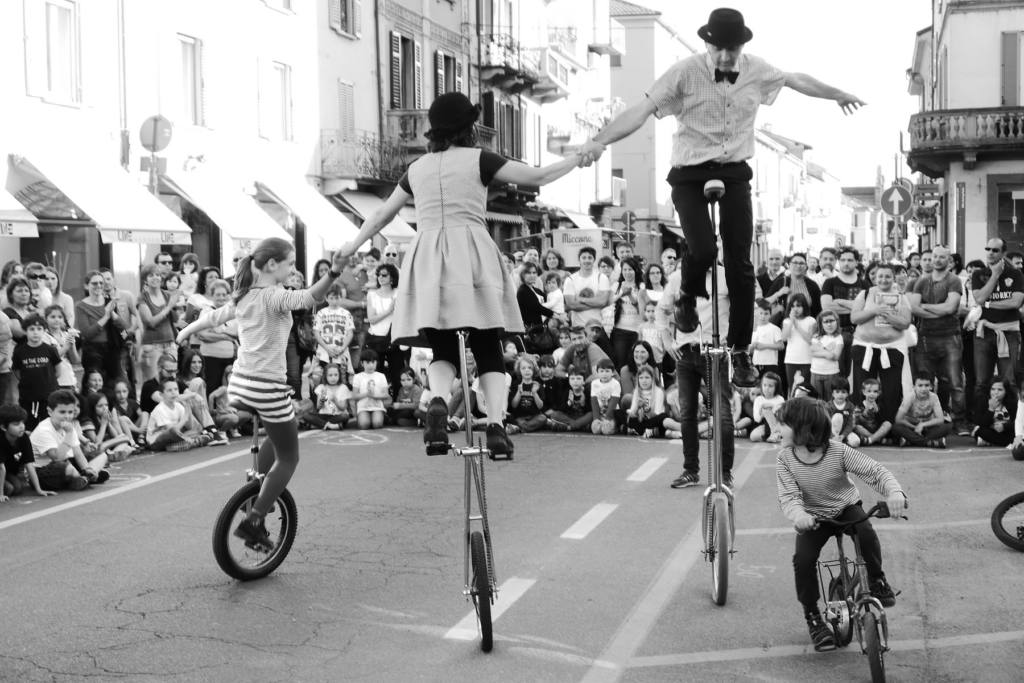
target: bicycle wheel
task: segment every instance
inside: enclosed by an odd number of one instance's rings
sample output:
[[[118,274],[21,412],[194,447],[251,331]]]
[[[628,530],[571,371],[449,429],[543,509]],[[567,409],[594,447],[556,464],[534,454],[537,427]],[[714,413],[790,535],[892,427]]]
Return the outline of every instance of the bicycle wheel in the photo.
[[[493,646],[493,638],[491,614],[491,590],[486,552],[483,535],[480,531],[473,531],[470,536],[472,575],[471,594],[480,625],[482,638],[481,643],[481,651],[490,652]]]
[[[867,655],[873,683],[882,683],[886,680],[883,653],[880,639],[879,626],[875,615],[869,611],[865,611],[862,618],[865,654]]]
[[[1006,545],[1018,551],[1024,552],[1024,492],[1020,492],[1005,499],[998,504],[992,514],[991,521],[991,527],[997,538]]]
[[[711,517],[709,525],[711,537],[711,542],[709,548],[711,554],[710,558],[712,567],[713,587],[712,597],[715,604],[720,606],[726,603],[728,589],[729,553],[731,538],[728,513],[728,502],[725,496],[719,494],[711,501]]]
[[[274,571],[284,560],[289,552],[297,532],[297,509],[292,495],[285,489],[264,519],[273,547],[269,550],[251,547],[233,533],[234,529],[250,511],[259,493],[260,481],[251,481],[235,492],[224,506],[217,518],[213,532],[212,541],[215,559],[223,571],[235,579],[246,581],[262,578]]]

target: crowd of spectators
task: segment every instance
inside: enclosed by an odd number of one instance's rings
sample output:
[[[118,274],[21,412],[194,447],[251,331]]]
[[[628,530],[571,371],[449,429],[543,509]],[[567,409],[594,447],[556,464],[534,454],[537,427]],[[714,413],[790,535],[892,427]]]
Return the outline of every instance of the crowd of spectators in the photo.
[[[1011,446],[1024,440],[1017,418],[1024,280],[1021,254],[1008,252],[998,237],[986,246],[986,260],[966,263],[943,246],[899,260],[888,244],[881,259],[865,263],[854,248],[824,249],[817,255],[771,253],[758,271],[754,336],[749,350],[760,377],[756,387],[732,387],[732,422],[737,436],[772,442],[780,438],[774,412],[785,397],[805,392],[829,403],[836,437],[859,447],[882,442],[941,447],[950,433],[973,437],[979,445]],[[140,292],[117,289],[110,269],[91,270],[84,279],[86,295],[77,303],[63,291],[58,270],[39,263],[8,262],[0,275],[0,421],[4,495],[32,489],[39,493],[103,483],[107,465],[145,449],[175,451],[225,443],[252,430],[252,416],[229,405],[225,390],[237,349],[237,327],[231,322],[177,343],[178,331],[205,312],[229,304],[233,285],[215,266],[204,266],[194,253],[179,258],[162,252],[140,269]],[[577,270],[570,271],[557,250],[508,253],[505,266],[516,284],[526,332],[504,340],[508,383],[507,426],[510,432],[548,430],[679,438],[682,419],[672,357],[656,324],[656,310],[681,254],[667,247],[658,262],[644,263],[627,243],[617,243],[609,257],[582,247]],[[287,351],[288,384],[293,388],[301,426],[326,430],[420,425],[432,394],[425,380],[430,351],[391,344],[390,328],[402,258],[397,245],[355,256],[317,309],[296,312]],[[474,376],[469,397],[455,383],[448,428],[458,431],[467,419],[485,421],[486,404]],[[298,290],[323,275],[331,263],[321,259],[309,277],[295,271],[285,286]],[[711,430],[701,403],[701,433]]]

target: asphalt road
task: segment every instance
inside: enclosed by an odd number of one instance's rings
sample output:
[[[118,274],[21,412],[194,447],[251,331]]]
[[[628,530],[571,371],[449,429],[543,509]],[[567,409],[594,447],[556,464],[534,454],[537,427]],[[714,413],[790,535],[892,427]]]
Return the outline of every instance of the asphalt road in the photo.
[[[209,533],[220,506],[244,480],[248,444],[137,458],[118,466],[110,483],[81,493],[66,492],[54,498],[20,497],[0,507],[0,681],[604,681],[868,681],[867,660],[855,648],[829,653],[812,652],[794,592],[791,565],[793,533],[776,504],[772,447],[743,445],[737,456],[737,530],[728,603],[719,608],[710,601],[711,570],[700,554],[697,526],[702,488],[669,489],[682,461],[679,442],[550,434],[516,437],[516,460],[487,464],[487,488],[500,592],[493,653],[481,653],[462,592],[462,462],[452,457],[425,458],[416,432],[387,429],[375,432],[316,432],[303,435],[303,459],[290,488],[298,501],[300,526],[295,546],[283,567],[265,580],[241,584],[223,575],[212,558]],[[893,681],[1024,681],[1023,556],[1000,545],[988,528],[988,516],[998,500],[1022,488],[1024,467],[1002,450],[963,448],[945,450],[874,449],[870,452],[891,467],[910,495],[909,522],[877,521],[888,577],[901,596],[888,613],[892,649],[885,661]]]

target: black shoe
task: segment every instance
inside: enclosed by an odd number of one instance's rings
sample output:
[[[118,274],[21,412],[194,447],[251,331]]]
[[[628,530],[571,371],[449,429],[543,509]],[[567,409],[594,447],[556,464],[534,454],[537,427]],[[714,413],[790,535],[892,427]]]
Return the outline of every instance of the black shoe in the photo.
[[[508,436],[504,427],[499,424],[488,424],[486,428],[486,447],[491,453],[492,458],[497,455],[506,455],[510,460],[513,456],[514,446]]]
[[[273,548],[269,533],[266,529],[262,518],[252,516],[248,516],[235,528],[234,535],[244,541],[246,546],[253,549],[268,551]]]
[[[733,383],[739,387],[753,387],[757,385],[759,377],[758,371],[752,364],[749,355],[744,351],[737,351],[732,354],[733,370]]]
[[[677,326],[680,332],[687,333],[695,332],[699,325],[699,317],[696,308],[696,299],[693,295],[685,294],[681,294],[676,303],[675,317]]]
[[[819,652],[824,651],[832,650],[836,648],[836,643],[832,629],[823,619],[819,612],[806,615],[809,633],[815,650]]]
[[[879,600],[883,607],[894,607],[896,594],[886,581],[885,577],[883,577],[870,583],[870,591],[872,596]]]
[[[426,447],[426,454],[429,456],[446,454],[449,449],[449,441],[446,430],[448,419],[448,409],[444,400],[439,397],[434,397],[429,404],[425,420],[426,425],[423,436]]]
[[[671,487],[676,489],[700,485],[700,480],[698,472],[689,472],[685,471],[670,484]]]

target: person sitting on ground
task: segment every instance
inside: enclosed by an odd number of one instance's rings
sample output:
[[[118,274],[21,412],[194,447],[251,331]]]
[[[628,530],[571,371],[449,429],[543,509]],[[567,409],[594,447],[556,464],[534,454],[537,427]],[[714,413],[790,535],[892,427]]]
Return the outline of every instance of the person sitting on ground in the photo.
[[[404,427],[416,427],[418,423],[416,411],[420,403],[421,397],[424,390],[412,368],[406,367],[400,372],[400,384],[395,393],[394,401],[389,411],[389,416],[393,424]]]
[[[753,412],[756,425],[750,432],[750,440],[754,442],[763,441],[771,443],[777,443],[781,441],[782,437],[776,414],[786,400],[778,392],[782,382],[780,377],[776,373],[769,371],[761,379],[761,394],[753,399]]]
[[[861,447],[880,443],[887,438],[893,424],[884,418],[878,401],[881,394],[880,381],[874,378],[867,378],[862,385],[862,404],[855,409],[855,424],[852,436],[856,437]],[[852,438],[848,436],[848,443],[852,444]]]
[[[84,435],[91,443],[96,444],[95,452],[106,454],[110,462],[119,462],[136,453],[137,449],[131,434],[125,431],[116,410],[111,410],[109,398],[103,392],[89,397],[86,402],[86,415],[79,421]]]
[[[548,417],[547,426],[549,430],[557,432],[574,431],[588,431],[591,427],[593,416],[590,388],[586,381],[585,373],[571,365],[567,370],[568,380],[568,388],[561,400],[551,403],[554,407]]]
[[[315,388],[315,412],[306,416],[305,421],[314,427],[327,431],[344,429],[351,416],[349,409],[349,405],[352,393],[346,385],[342,383],[340,366],[332,363],[324,367],[322,383]]]
[[[516,373],[510,388],[508,408],[510,418],[521,432],[532,432],[540,430],[546,426],[547,418],[544,413],[547,400],[539,379],[540,367],[532,354],[522,354],[516,364]],[[528,268],[530,264],[526,264],[523,269]]]
[[[113,388],[113,406],[120,418],[124,430],[131,434],[136,444],[141,447],[145,445],[145,438],[149,414],[140,409],[138,403],[130,393],[127,380],[122,378],[115,381]]]
[[[393,403],[388,389],[387,378],[377,370],[378,356],[373,350],[363,348],[359,355],[363,370],[352,377],[352,392],[349,398],[350,406],[350,413],[355,415],[359,429],[378,429],[383,427],[387,408]]]
[[[572,327],[569,331],[571,345],[569,349],[565,351],[556,370],[556,375],[562,377],[568,377],[568,368],[573,367],[576,371],[584,373],[585,380],[588,385],[596,378],[596,366],[602,360],[610,359],[608,355],[597,345],[587,339],[584,327]]]
[[[972,435],[976,438],[978,446],[985,446],[989,445],[1007,447],[1014,441],[1014,426],[1017,410],[1017,400],[1007,388],[1006,383],[998,379],[993,381],[990,387],[989,398],[985,405],[979,407],[976,412],[978,416],[978,426],[974,429]]]
[[[946,448],[946,436],[952,432],[952,424],[946,421],[938,396],[933,390],[933,379],[928,373],[916,373],[914,384],[914,391],[904,399],[897,412],[891,434],[901,440],[901,445],[907,445]]]
[[[210,433],[197,430],[192,423],[191,413],[178,401],[179,383],[176,378],[171,377],[160,380],[161,399],[151,412],[147,430],[147,441],[151,450],[156,451],[166,450],[178,452],[208,445],[213,437]]]
[[[56,495],[55,491],[43,489],[39,481],[34,465],[33,447],[30,438],[26,433],[25,422],[27,414],[22,407],[14,405],[2,405],[0,409],[0,503],[7,502],[10,496],[18,496],[30,487],[40,497]]]
[[[545,415],[549,418],[555,406],[561,406],[568,390],[568,382],[566,378],[557,377],[555,373],[556,362],[551,355],[542,355],[538,360],[539,373],[538,380],[545,398]]]
[[[662,433],[664,420],[667,415],[665,404],[665,392],[659,385],[658,378],[661,373],[650,365],[641,365],[638,369],[636,375],[636,386],[631,398],[631,403],[626,414],[626,422],[629,430],[646,438],[660,437]]]
[[[760,396],[760,389],[756,387],[739,387],[733,384],[732,414],[733,418],[734,436],[740,438],[747,437],[756,424],[754,417],[753,403],[755,398]]]
[[[614,367],[612,361],[608,358],[603,358],[596,365],[596,378],[590,384],[591,401],[594,419],[590,428],[594,434],[612,435],[616,433],[616,425],[615,412],[621,397],[621,385],[614,375]]]
[[[83,453],[74,423],[78,407],[78,400],[73,392],[65,390],[58,390],[51,393],[47,400],[48,417],[40,422],[30,437],[33,448],[34,466],[41,487],[51,490],[81,490],[94,483],[103,483],[109,479],[106,454],[99,454],[92,461],[88,461]]]
[[[839,441],[847,443],[853,447],[858,447],[860,443],[859,438],[853,431],[856,423],[855,416],[856,407],[849,399],[850,390],[849,383],[845,378],[837,377],[831,380],[831,399],[827,404],[833,430],[831,437]]]
[[[208,399],[209,408],[216,426],[219,430],[227,433],[230,438],[237,438],[242,436],[242,428],[250,433],[253,422],[253,415],[250,411],[232,406],[228,397],[228,383],[233,370],[233,365],[229,365],[224,369],[220,386],[209,394]]]
[[[179,384],[175,399],[184,406],[195,422],[188,430],[200,429],[211,434],[211,439],[205,445],[224,445],[229,442],[226,433],[218,430],[208,408],[207,397],[190,390],[187,384],[178,377],[178,362],[173,356],[166,354],[159,359],[159,376],[142,384],[140,407],[152,417],[153,411],[162,400],[162,390],[163,382],[173,379]]]
[[[898,520],[906,506],[906,496],[899,483],[889,470],[859,451],[831,439],[831,425],[826,408],[820,401],[804,398],[794,398],[785,403],[779,413],[783,446],[778,455],[776,466],[777,490],[781,510],[797,529],[793,561],[797,597],[803,609],[814,649],[819,652],[837,646],[831,628],[823,620],[819,607],[820,594],[816,569],[821,550],[836,533],[833,525],[819,525],[819,519],[847,522],[862,519],[866,514],[861,504],[861,494],[848,475],[855,474],[885,498],[891,515]],[[868,575],[870,593],[885,607],[895,606],[895,594],[883,573],[880,542],[870,522],[866,520],[856,527]]]

